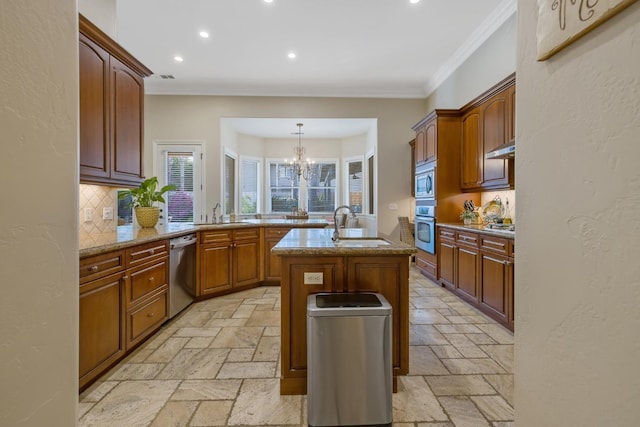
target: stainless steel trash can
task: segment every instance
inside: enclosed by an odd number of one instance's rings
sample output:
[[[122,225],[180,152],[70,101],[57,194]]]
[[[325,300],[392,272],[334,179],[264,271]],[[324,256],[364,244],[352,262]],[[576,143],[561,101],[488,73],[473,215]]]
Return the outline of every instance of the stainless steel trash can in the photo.
[[[392,356],[391,337],[392,307],[380,293],[334,293],[309,295],[307,303],[307,392],[309,426],[327,426],[392,425]]]

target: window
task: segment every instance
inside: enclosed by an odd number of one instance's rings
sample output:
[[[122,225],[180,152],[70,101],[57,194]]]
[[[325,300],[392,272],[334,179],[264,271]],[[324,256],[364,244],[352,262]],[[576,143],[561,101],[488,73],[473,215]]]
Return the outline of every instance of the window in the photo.
[[[374,155],[370,154],[367,158],[368,168],[368,214],[375,215],[375,186],[374,188],[375,181],[374,176],[375,168]]]
[[[347,159],[345,162],[345,183],[346,197],[345,199],[354,212],[362,213],[364,208],[363,204],[364,202],[364,187],[363,164],[362,158],[356,159]]]
[[[307,211],[310,213],[324,213],[333,212],[336,206],[336,192],[337,186],[336,161],[330,162],[318,162],[311,165],[312,175],[307,182]]]
[[[224,171],[223,194],[224,199],[223,206],[223,213],[228,214],[235,210],[235,178],[236,160],[235,156],[227,153],[224,160]]]
[[[288,164],[281,162],[269,162],[269,207],[271,212],[284,212],[289,213],[294,209],[299,208],[299,196],[300,192],[298,176],[294,174]]]
[[[165,204],[160,207],[163,211],[162,216],[166,216],[167,220],[173,222],[199,222],[203,219],[201,209],[204,204],[202,188],[202,151],[203,143],[176,143],[154,142],[155,161],[154,166],[155,173],[158,177],[160,186],[172,184],[176,186],[176,190],[164,194]]]
[[[241,156],[240,161],[240,214],[254,214],[258,213],[261,199],[260,194],[260,180],[261,160],[257,158],[253,158]]]
[[[165,199],[168,218],[170,222],[194,222],[194,157],[192,152],[176,152],[168,151],[166,154],[166,183],[175,185],[176,191],[169,191]]]
[[[311,176],[308,181],[293,174],[290,165],[283,162],[269,161],[269,212],[282,212],[289,213],[295,209],[303,209],[311,213],[329,213],[334,211],[336,204],[337,180],[337,161],[322,161],[312,164]]]

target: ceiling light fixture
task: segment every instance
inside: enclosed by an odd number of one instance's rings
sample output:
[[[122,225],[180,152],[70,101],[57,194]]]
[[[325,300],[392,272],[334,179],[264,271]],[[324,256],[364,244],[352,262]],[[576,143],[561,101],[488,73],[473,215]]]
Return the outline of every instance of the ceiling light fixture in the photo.
[[[420,2],[420,0],[410,0],[408,1],[412,4],[416,4]]]
[[[177,62],[183,62],[183,57],[179,56],[174,56],[174,60]]]
[[[289,52],[287,56],[288,56],[289,59],[295,59],[297,56],[295,52]]]
[[[298,146],[293,148],[294,154],[294,159],[289,162],[289,166],[293,174],[297,175],[299,183],[301,175],[307,181],[312,178],[313,174],[312,166],[313,162],[308,159],[304,160],[303,157],[306,152],[306,148],[301,145],[301,135],[303,134],[301,130],[303,125],[302,123],[297,123],[298,131],[293,133],[298,135]]]
[[[209,33],[206,31],[200,31],[199,34],[201,38],[209,38]]]
[[[274,2],[272,1],[274,0],[264,0],[265,3],[269,3],[269,4]]]

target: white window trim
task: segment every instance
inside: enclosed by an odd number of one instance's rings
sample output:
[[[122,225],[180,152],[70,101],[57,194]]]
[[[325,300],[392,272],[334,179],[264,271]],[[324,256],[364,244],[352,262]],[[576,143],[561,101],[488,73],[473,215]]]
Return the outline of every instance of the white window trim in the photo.
[[[371,200],[371,194],[378,194],[377,191],[378,169],[377,165],[378,161],[375,148],[368,150],[365,154],[365,159],[363,165],[363,171],[367,171],[364,174],[366,178],[365,185],[365,200],[366,212],[362,212],[365,214],[375,216],[377,215],[377,202],[373,206],[373,211],[371,214],[369,211],[369,204]],[[370,188],[369,183],[369,179],[371,171],[369,171],[369,160],[372,156],[374,157],[373,166],[374,166],[373,175],[374,179],[373,184],[373,188]],[[374,199],[374,203],[378,201]]]
[[[239,170],[238,154],[227,146],[223,146],[223,154],[221,158],[221,166],[220,171],[222,171],[221,175],[220,186],[221,209],[220,212],[226,212],[226,208],[224,198],[225,184],[224,180],[225,174],[225,162],[226,156],[232,157],[235,161],[234,176],[234,189],[236,194],[234,194],[234,206],[230,207],[232,212],[238,212],[238,168]]]
[[[196,193],[196,197],[194,197],[194,221],[199,216],[201,221],[204,214],[204,208],[206,205],[206,192],[204,186],[206,181],[204,163],[206,141],[202,140],[154,140],[152,144],[153,148],[153,162],[152,167],[153,175],[158,177],[159,185],[163,186],[167,184],[165,179],[166,175],[163,152],[174,150],[179,151],[183,150],[188,151],[193,151],[194,155],[194,193]]]
[[[253,161],[257,162],[257,181],[257,192],[258,190],[257,199],[257,213],[263,213],[263,207],[264,191],[263,180],[264,158],[260,157],[244,155],[240,155],[237,169],[239,174],[240,166],[243,160]],[[240,198],[242,191],[243,177],[239,175],[237,190],[237,197],[238,203],[241,203]]]
[[[343,158],[343,173],[342,177],[344,185],[343,194],[342,192],[343,201],[344,202],[340,204],[348,204],[349,200],[349,186],[348,184],[350,179],[349,172],[349,163],[360,162],[362,163],[363,194],[363,211],[364,209],[364,203],[366,202],[365,179],[365,170],[364,166],[365,162],[363,155],[354,156],[348,157]]]

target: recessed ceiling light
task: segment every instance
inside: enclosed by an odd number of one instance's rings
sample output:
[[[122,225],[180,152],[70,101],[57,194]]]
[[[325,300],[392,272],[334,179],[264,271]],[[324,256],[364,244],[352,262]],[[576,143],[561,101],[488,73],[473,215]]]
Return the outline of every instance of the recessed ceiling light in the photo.
[[[264,0],[265,3],[273,3],[273,0]]]
[[[200,31],[199,33],[200,37],[205,38],[209,38],[209,33],[206,31]]]
[[[420,2],[420,0],[410,0],[408,1],[412,4],[415,4]]]
[[[179,56],[174,56],[174,60],[177,62],[183,62],[183,57]]]
[[[289,52],[287,56],[288,56],[289,59],[295,59],[297,56],[295,52]]]

